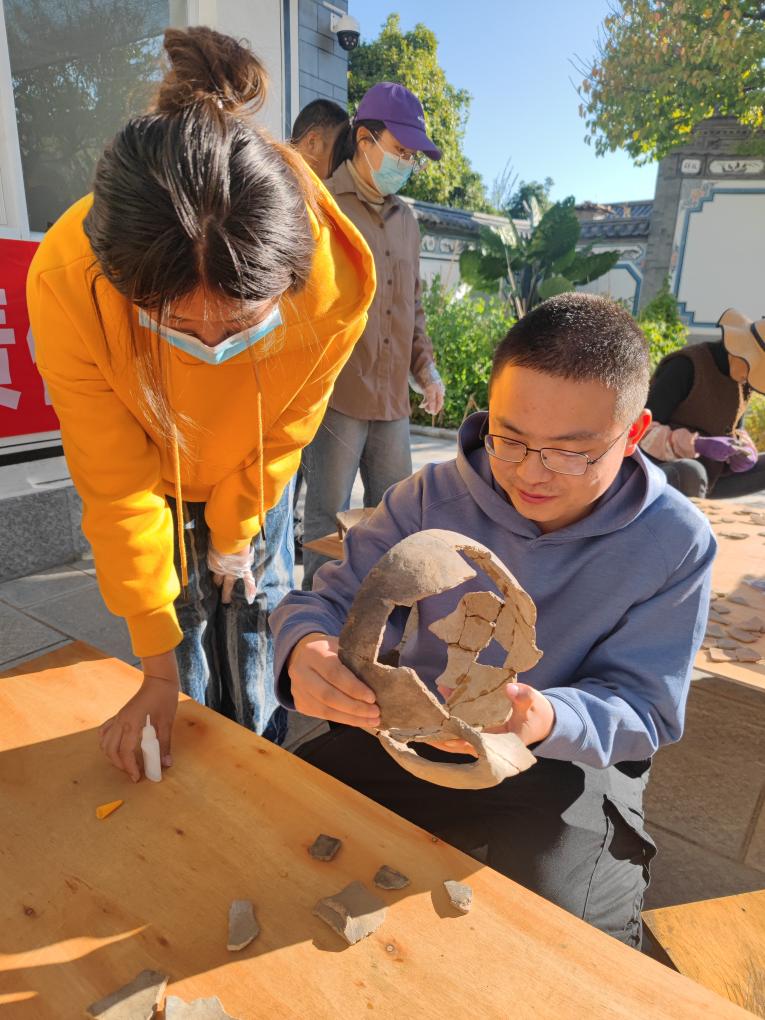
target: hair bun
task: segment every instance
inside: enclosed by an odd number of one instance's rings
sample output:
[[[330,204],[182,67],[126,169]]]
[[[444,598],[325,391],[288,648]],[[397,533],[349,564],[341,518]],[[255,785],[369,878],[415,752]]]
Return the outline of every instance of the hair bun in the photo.
[[[185,29],[168,28],[164,34],[164,47],[171,65],[160,86],[156,104],[159,113],[174,113],[197,102],[212,101],[227,112],[234,113],[245,105],[253,112],[261,108],[266,98],[268,76],[264,65],[246,46],[231,37],[201,25]]]

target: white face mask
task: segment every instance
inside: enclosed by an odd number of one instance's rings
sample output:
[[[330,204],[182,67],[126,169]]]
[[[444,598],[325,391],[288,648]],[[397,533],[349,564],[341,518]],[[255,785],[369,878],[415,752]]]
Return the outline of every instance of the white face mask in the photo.
[[[233,358],[260,341],[283,322],[278,304],[264,321],[230,336],[213,347],[208,346],[198,338],[160,323],[150,317],[143,309],[139,309],[139,325],[149,328],[169,344],[208,364],[219,365]]]

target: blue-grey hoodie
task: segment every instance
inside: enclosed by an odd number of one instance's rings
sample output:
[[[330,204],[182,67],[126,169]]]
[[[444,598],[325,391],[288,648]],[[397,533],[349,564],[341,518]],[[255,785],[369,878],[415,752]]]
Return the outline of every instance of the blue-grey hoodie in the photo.
[[[535,600],[538,612],[537,641],[544,658],[519,679],[544,692],[554,705],[555,723],[549,736],[534,747],[535,755],[597,766],[648,759],[658,748],[681,738],[692,665],[706,626],[715,541],[705,517],[684,497],[666,484],[665,476],[638,452],[624,461],[616,480],[585,519],[549,534],[518,513],[494,483],[480,436],[484,413],[469,417],[460,431],[457,460],[428,466],[390,489],[368,522],[355,526],[346,536],[344,561],[326,564],[314,577],[314,592],[291,592],[270,617],[275,637],[275,673],[280,703],[293,708],[285,665],[296,642],[313,631],[338,636],[359,586],[376,561],[401,538],[425,528],[454,530],[488,545]],[[411,665],[432,689],[446,662],[445,645],[428,630],[429,624],[451,612],[465,591],[494,588],[482,572],[461,587],[421,602],[418,631],[406,645],[401,664]],[[401,638],[402,613],[392,615],[382,651],[396,646]],[[479,659],[497,666],[503,662],[499,648],[491,646]]]

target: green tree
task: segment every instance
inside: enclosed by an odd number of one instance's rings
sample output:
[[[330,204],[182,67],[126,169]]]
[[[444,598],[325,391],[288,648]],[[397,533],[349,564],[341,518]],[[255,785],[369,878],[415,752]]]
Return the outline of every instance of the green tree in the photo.
[[[574,290],[575,286],[587,283],[607,273],[618,260],[619,251],[592,253],[591,247],[576,251],[581,229],[574,210],[574,197],[569,197],[549,207],[529,237],[521,237],[510,217],[502,228],[482,227],[478,247],[461,252],[460,273],[462,280],[479,292],[496,292],[498,288],[507,294],[519,318],[541,301],[560,293]]]
[[[360,45],[349,54],[349,108],[354,112],[364,94],[371,86],[382,81],[393,81],[404,85],[417,95],[424,107],[429,136],[442,151],[443,158],[412,178],[403,193],[417,199],[477,210],[488,209],[482,178],[472,167],[461,149],[471,98],[468,92],[449,83],[438,61],[436,35],[423,24],[417,24],[410,32],[402,33],[399,14],[390,14],[383,26],[377,39]]]
[[[512,195],[504,211],[510,216],[517,219],[523,219],[528,218],[535,202],[540,214],[544,214],[551,205],[550,192],[554,184],[553,178],[546,177],[544,182],[534,181],[522,181]]]
[[[712,115],[733,116],[753,131],[746,150],[765,151],[765,140],[761,133],[765,100],[765,4],[760,0],[622,0],[614,2],[603,24],[595,59],[589,64],[579,62],[577,68],[584,77],[579,88],[581,113],[598,154],[623,148],[640,164],[664,157],[673,147],[686,141],[697,124]]]

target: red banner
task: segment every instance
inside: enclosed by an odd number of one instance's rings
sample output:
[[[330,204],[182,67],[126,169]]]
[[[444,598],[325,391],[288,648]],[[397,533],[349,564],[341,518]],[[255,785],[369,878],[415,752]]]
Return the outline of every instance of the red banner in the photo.
[[[8,437],[32,435],[58,430],[59,423],[51,406],[42,380],[35,366],[33,340],[30,329],[25,297],[25,285],[28,268],[37,246],[37,242],[30,242],[0,239],[0,442]]]

